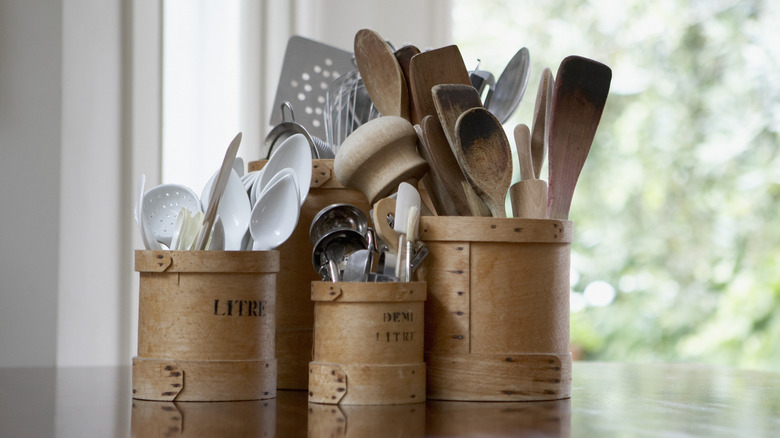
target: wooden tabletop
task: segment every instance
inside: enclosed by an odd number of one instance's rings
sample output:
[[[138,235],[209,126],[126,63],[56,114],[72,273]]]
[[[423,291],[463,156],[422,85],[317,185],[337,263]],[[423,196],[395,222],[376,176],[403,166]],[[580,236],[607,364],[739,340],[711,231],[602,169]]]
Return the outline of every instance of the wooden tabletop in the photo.
[[[338,406],[309,404],[305,391],[279,391],[276,399],[248,402],[185,402],[173,403],[132,400],[130,392],[130,368],[0,368],[0,435],[12,437],[94,436],[107,437],[199,436],[306,437],[384,437],[463,436],[604,437],[615,436],[734,437],[738,436],[765,437],[775,436],[780,428],[780,374],[706,367],[695,365],[627,364],[574,362],[572,399],[548,402],[494,402],[490,403],[435,401],[401,406]]]

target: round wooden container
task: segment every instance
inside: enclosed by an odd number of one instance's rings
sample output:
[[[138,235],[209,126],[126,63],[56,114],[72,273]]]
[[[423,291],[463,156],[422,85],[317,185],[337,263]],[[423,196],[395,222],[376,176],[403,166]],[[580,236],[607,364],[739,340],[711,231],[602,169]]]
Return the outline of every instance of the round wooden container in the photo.
[[[317,281],[311,283],[311,298],[315,303],[315,320],[313,360],[309,366],[309,402],[354,405],[397,404],[420,403],[425,401],[425,365],[423,359],[424,307],[426,296],[425,282],[373,282],[337,283]]]
[[[312,332],[314,317],[314,303],[310,300],[311,283],[322,279],[311,265],[312,247],[309,238],[309,228],[314,217],[321,209],[332,204],[345,203],[355,205],[368,216],[369,206],[365,197],[361,192],[343,187],[333,175],[334,159],[313,160],[313,170],[309,193],[301,209],[298,225],[290,238],[278,248],[282,269],[277,276],[276,329],[276,355],[278,362],[278,389],[307,389],[308,381],[308,365],[312,358]],[[263,160],[249,163],[249,171],[260,170],[268,161]]]
[[[428,366],[427,394],[430,399],[492,401],[545,400],[569,398],[571,394],[571,356],[569,349],[570,246],[573,235],[573,223],[569,221],[530,219],[471,217],[424,217],[420,218],[421,239],[429,246],[430,254],[417,272],[417,279],[426,281],[430,300],[426,307],[425,360]]]
[[[135,270],[140,273],[138,355],[133,358],[133,398],[146,400],[187,401],[258,400],[276,397],[275,316],[276,274],[279,270],[279,253],[275,251],[135,251]]]

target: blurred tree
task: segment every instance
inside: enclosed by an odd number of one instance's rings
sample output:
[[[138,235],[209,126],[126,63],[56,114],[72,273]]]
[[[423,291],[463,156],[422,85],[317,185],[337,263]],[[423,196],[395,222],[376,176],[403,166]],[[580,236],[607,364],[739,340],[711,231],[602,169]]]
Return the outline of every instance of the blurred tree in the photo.
[[[496,0],[454,0],[454,37],[471,69],[480,58],[482,67],[498,75],[516,50],[526,45],[531,52],[531,79],[521,107],[506,127],[509,132],[517,122],[530,124],[536,87],[543,67],[556,69],[563,58],[574,53],[601,61],[613,68],[612,88],[594,144],[577,186],[570,218],[575,221],[575,242],[572,246],[572,341],[583,348],[587,359],[633,361],[690,361],[775,370],[780,362],[780,321],[780,227],[776,218],[780,210],[780,44],[780,4],[766,0],[661,1],[619,0],[562,0],[547,2]]]

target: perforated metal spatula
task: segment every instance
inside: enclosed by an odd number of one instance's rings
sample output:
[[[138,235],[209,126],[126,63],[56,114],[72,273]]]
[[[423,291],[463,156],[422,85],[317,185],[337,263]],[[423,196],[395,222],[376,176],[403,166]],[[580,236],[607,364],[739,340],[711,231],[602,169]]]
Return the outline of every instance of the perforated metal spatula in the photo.
[[[296,35],[288,40],[271,115],[270,122],[272,126],[283,122],[281,113],[275,110],[285,102],[290,102],[294,110],[296,122],[304,126],[312,136],[325,140],[326,134],[323,118],[326,92],[332,81],[355,68],[352,62],[353,56],[351,52]]]

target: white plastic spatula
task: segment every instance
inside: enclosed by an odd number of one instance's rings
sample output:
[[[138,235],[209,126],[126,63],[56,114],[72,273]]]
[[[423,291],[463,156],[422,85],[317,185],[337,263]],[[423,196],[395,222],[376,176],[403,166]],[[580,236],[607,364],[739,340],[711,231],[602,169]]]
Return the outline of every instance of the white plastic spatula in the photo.
[[[415,187],[408,183],[403,182],[399,185],[396,202],[396,208],[394,218],[394,229],[398,234],[398,250],[396,256],[396,260],[395,275],[403,281],[409,281],[408,271],[405,267],[406,255],[405,257],[409,213],[412,208],[420,209],[421,203],[421,199],[419,193]]]

